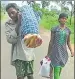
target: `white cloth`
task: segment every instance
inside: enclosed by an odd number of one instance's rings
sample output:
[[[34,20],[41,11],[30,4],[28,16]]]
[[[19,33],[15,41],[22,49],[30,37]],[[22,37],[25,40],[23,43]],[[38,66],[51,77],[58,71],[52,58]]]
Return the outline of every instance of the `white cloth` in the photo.
[[[21,44],[22,44],[22,48],[23,48],[26,59],[26,60],[30,60],[29,61],[35,58],[34,49],[35,48],[29,48],[25,45],[24,40],[25,39],[22,39]]]

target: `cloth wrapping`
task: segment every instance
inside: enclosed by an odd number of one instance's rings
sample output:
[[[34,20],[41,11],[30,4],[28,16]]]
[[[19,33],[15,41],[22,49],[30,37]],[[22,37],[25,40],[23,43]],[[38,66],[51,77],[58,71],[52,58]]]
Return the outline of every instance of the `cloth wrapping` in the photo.
[[[20,8],[21,16],[22,14],[21,23],[21,39],[23,39],[25,35],[30,34],[38,34],[39,32],[38,26],[39,24],[37,20],[37,19],[39,16],[37,18],[34,12],[32,7],[28,6],[23,6]]]

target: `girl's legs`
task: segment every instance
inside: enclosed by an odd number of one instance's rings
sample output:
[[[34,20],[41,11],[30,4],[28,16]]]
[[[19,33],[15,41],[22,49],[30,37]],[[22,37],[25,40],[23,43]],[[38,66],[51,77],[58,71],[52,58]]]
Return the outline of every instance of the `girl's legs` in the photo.
[[[62,68],[61,66],[60,71],[59,75],[60,75],[63,67]]]
[[[60,75],[61,73],[62,67],[54,67],[54,79],[60,79]]]

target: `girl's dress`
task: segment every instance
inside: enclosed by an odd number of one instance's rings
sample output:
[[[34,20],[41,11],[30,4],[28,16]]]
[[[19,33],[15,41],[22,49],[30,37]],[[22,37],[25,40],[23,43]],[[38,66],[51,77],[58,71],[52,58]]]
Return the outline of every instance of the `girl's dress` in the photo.
[[[57,27],[53,27],[51,30],[52,33],[53,31],[54,35],[53,42],[51,54],[50,55],[51,63],[53,67],[60,66],[65,66],[66,62],[67,62],[68,58],[67,45],[66,47],[67,43],[68,37],[69,36],[71,32],[69,28],[67,27],[66,27],[62,30],[58,25]]]

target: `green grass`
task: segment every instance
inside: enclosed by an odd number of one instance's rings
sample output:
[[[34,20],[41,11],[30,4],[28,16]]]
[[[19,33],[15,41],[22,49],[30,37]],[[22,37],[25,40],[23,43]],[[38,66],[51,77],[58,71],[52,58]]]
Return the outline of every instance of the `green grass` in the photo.
[[[71,38],[71,43],[74,44],[74,34],[71,34],[70,40]]]
[[[51,27],[57,25],[58,22],[55,16],[55,20],[54,17],[48,16],[43,16],[41,22],[40,21],[40,26],[42,26],[46,29],[51,29]]]
[[[7,20],[5,19],[8,17],[6,13],[5,15],[2,11],[1,14],[1,21]]]

